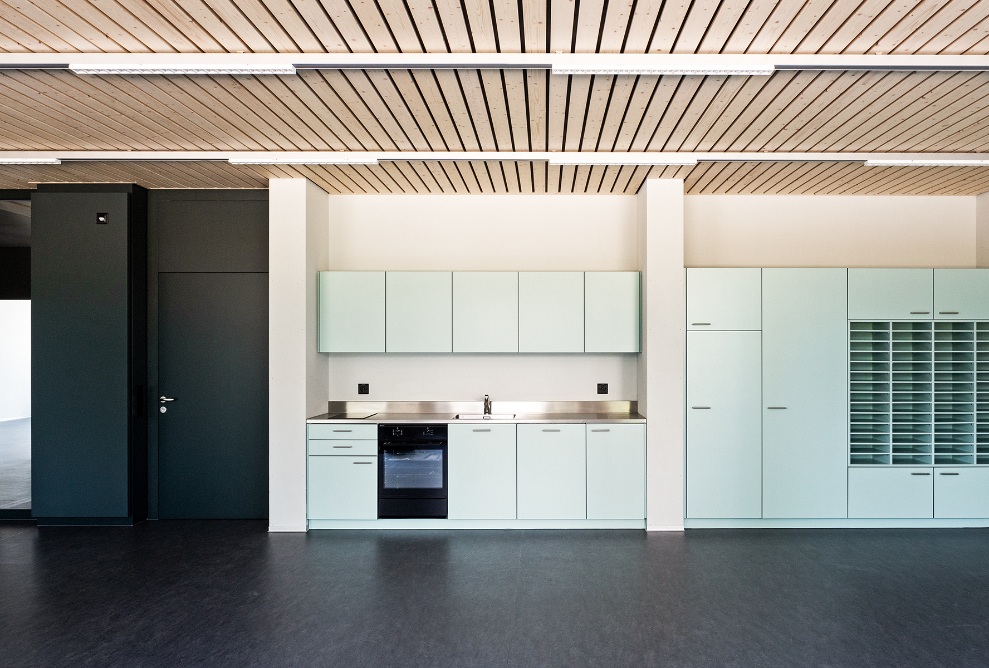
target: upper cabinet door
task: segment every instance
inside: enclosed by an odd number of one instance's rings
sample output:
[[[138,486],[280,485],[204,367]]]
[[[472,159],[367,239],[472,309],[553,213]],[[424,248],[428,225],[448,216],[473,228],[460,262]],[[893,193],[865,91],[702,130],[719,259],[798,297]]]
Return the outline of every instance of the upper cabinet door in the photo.
[[[949,319],[974,320],[989,319],[989,269],[934,269],[934,306],[936,319]]]
[[[761,330],[761,268],[692,268],[687,270],[687,328],[693,330]]]
[[[318,352],[385,352],[385,273],[379,272],[319,272],[319,309]]]
[[[638,272],[586,272],[585,277],[585,352],[640,352],[640,281]]]
[[[584,272],[520,272],[519,277],[519,352],[584,352]]]
[[[518,272],[453,272],[453,352],[518,352]]]
[[[931,319],[934,301],[933,271],[929,269],[882,269],[850,268],[848,272],[848,320],[868,320]]]
[[[386,279],[386,352],[452,352],[452,272],[388,272]]]

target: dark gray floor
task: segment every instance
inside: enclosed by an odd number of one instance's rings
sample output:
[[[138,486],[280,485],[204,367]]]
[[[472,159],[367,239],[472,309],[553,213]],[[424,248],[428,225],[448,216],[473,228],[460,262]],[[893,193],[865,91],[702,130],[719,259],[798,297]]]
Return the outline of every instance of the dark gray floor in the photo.
[[[0,510],[19,509],[30,509],[31,489],[31,418],[0,421]]]
[[[157,522],[130,528],[42,528],[0,525],[0,666],[807,666],[986,666],[989,660],[989,532],[982,530],[915,530],[695,531],[685,534],[648,534],[633,531],[337,532],[268,535],[262,522]]]

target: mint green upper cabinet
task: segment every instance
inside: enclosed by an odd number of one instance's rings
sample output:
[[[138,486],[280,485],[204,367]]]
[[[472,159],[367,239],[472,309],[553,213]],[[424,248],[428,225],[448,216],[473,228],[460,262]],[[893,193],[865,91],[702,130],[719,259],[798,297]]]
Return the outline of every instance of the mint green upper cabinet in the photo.
[[[688,518],[761,518],[762,485],[761,382],[761,333],[746,331],[689,331],[687,335],[687,384],[686,509]]]
[[[450,424],[448,430],[448,519],[516,519],[516,424]]]
[[[518,272],[453,272],[453,352],[478,352],[483,353],[518,352]]]
[[[586,519],[586,465],[585,424],[518,424],[517,429],[517,505],[518,519]]]
[[[848,320],[876,320],[931,319],[934,303],[934,292],[933,269],[889,269],[849,268],[848,273]]]
[[[936,319],[959,320],[982,320],[989,319],[989,269],[934,269],[934,314]]]
[[[687,328],[693,330],[761,330],[761,268],[689,268],[687,272]]]
[[[847,372],[846,269],[767,269],[762,273],[763,307],[762,353],[763,361],[763,518],[842,518],[847,516]]]
[[[586,428],[587,468],[587,519],[645,519],[645,424],[587,424]]]
[[[452,272],[387,272],[386,281],[386,352],[412,353],[417,352],[452,352]]]
[[[519,272],[519,352],[560,353],[584,351],[584,272]]]
[[[585,352],[596,353],[634,353],[640,351],[640,281],[638,272],[586,272],[584,285],[585,297]]]
[[[385,352],[385,273],[380,271],[366,272],[319,272],[319,309],[318,352]]]

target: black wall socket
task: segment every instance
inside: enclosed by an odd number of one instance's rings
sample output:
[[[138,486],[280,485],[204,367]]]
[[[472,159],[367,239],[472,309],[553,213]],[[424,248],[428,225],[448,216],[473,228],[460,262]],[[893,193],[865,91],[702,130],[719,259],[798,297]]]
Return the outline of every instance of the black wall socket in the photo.
[[[364,395],[369,394],[369,384],[363,383],[362,384],[358,384],[358,394],[362,394]]]
[[[606,383],[598,383],[597,386],[597,393],[600,394],[608,394],[608,384]]]

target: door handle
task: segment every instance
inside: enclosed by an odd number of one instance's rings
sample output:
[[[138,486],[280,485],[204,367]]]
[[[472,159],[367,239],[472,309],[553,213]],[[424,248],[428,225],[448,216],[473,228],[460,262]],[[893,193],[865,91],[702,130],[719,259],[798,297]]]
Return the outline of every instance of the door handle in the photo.
[[[169,402],[175,401],[175,398],[173,398],[162,395],[159,399],[160,403],[163,404]]]

